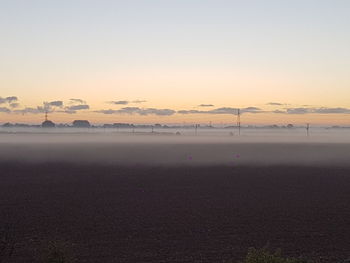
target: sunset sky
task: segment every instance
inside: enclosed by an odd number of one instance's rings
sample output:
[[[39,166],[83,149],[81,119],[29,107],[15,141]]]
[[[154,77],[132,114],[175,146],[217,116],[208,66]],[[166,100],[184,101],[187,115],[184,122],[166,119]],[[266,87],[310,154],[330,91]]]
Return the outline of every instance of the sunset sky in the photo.
[[[40,123],[45,110],[50,111],[50,119],[58,123],[70,122],[75,119],[87,119],[94,123],[128,122],[133,123],[209,123],[234,123],[237,108],[243,109],[242,122],[246,124],[302,123],[350,125],[350,1],[346,0],[197,0],[129,0],[125,1],[89,0],[2,0],[0,5],[0,123],[9,122]]]

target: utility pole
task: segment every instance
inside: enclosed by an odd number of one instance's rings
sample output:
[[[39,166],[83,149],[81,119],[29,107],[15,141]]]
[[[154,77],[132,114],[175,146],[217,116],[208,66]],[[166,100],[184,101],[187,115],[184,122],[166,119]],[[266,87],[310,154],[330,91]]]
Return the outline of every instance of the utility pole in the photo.
[[[199,124],[195,124],[195,135],[197,135],[197,130],[199,126]]]
[[[240,113],[240,109],[237,109],[237,123],[238,131],[238,135],[240,135],[241,127]]]

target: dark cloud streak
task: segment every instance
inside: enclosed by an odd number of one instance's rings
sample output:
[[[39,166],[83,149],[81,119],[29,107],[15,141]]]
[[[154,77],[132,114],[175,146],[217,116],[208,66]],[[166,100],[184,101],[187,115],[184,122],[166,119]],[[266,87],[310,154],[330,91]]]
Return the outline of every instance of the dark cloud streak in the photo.
[[[132,101],[124,100],[121,100],[117,101],[109,101],[106,103],[117,105],[123,105],[134,104],[138,104],[146,102],[146,100],[136,100]]]
[[[89,105],[84,104],[82,105],[76,105],[65,107],[65,110],[70,111],[85,110],[90,109]]]
[[[70,101],[71,104],[77,103],[82,104],[86,104],[86,102],[85,101],[81,99],[71,98]]]
[[[20,104],[18,103],[12,103],[8,105],[12,108],[18,108]]]
[[[173,115],[177,112],[176,111],[169,109],[163,109],[147,108],[143,109],[138,107],[125,107],[118,110],[111,110],[113,109],[105,110],[101,110],[95,111],[96,113],[111,114],[136,114],[145,116],[148,115],[168,116]]]
[[[312,108],[301,107],[297,108],[289,108],[285,109],[285,111],[280,110],[276,110],[272,112],[275,113],[294,114],[296,115],[311,114],[350,114],[350,109],[346,108],[338,107],[332,108],[326,107]]]
[[[220,107],[222,108],[218,108],[211,110],[206,111],[192,110],[181,110],[177,112],[180,114],[228,114],[237,115],[238,113],[238,108],[224,107]],[[247,108],[242,108],[240,109],[240,113],[262,113],[266,111],[262,111],[260,108],[254,107],[245,107]]]
[[[281,106],[286,104],[275,102],[270,102],[265,105],[277,106]]]
[[[215,105],[211,104],[202,104],[198,105],[198,107],[212,107]]]
[[[6,107],[0,107],[0,112],[3,113],[11,113],[11,110]]]
[[[49,102],[49,103],[51,106],[62,107],[63,105],[63,101],[51,101],[53,102]]]
[[[18,97],[14,96],[10,96],[5,98],[0,97],[0,104],[8,103],[10,104],[14,102],[17,102],[18,101]]]
[[[118,105],[125,105],[129,104],[129,101],[121,100],[119,101],[111,101],[107,103]]]

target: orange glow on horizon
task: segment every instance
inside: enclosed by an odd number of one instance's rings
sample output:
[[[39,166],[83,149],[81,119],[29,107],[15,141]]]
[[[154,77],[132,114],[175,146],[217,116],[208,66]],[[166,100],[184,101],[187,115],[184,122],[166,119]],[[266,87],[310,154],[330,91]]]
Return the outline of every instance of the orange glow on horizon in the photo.
[[[193,124],[197,123],[204,124],[209,124],[210,122],[214,125],[219,125],[223,124],[228,125],[236,125],[236,115],[223,114],[219,115],[209,114],[175,114],[171,116],[153,116],[155,115],[142,116],[134,114],[115,114],[107,115],[109,114],[90,113],[86,112],[84,113],[71,114],[57,113],[50,113],[48,118],[56,123],[67,123],[69,124],[78,119],[85,119],[96,125],[108,123],[122,123],[145,124],[153,124],[157,123],[164,124]],[[317,125],[350,125],[350,116],[343,114],[305,114],[301,115],[283,114],[260,113],[258,114],[246,113],[241,116],[241,121],[243,126],[250,125],[270,125],[275,124],[280,125],[284,125],[289,123],[299,125],[304,125],[305,123],[309,123]],[[1,114],[0,124],[8,122],[15,123],[21,123],[40,124],[44,119],[44,114]]]

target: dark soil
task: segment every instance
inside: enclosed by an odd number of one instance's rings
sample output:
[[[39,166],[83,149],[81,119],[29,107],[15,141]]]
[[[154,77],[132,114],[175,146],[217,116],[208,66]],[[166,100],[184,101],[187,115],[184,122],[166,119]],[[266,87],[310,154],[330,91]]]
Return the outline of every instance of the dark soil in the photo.
[[[125,167],[94,165],[77,165],[61,163],[31,164],[17,163],[1,163],[0,168],[0,224],[10,224],[16,243],[14,253],[10,262],[37,262],[49,242],[58,242],[64,245],[65,252],[76,258],[78,262],[105,263],[114,262],[222,262],[226,259],[242,260],[249,247],[262,247],[268,243],[272,250],[280,248],[285,256],[301,256],[323,262],[334,262],[350,257],[350,168],[287,167],[283,166],[263,167]]]

